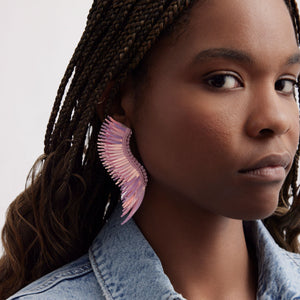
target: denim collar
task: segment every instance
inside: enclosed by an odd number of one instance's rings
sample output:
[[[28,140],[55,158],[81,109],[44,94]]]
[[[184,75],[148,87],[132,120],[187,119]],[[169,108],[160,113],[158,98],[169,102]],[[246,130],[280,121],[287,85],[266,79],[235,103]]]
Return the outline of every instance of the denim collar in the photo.
[[[258,284],[257,299],[277,299],[288,300],[294,299],[292,300],[300,299],[300,255],[289,252],[279,247],[261,221],[253,221],[249,222],[244,222],[244,226],[246,238],[252,243],[254,244],[258,265]]]
[[[164,273],[161,263],[157,256],[133,220],[131,219],[123,225],[120,225],[121,221],[121,210],[118,206],[109,221],[94,241],[89,251],[90,260],[97,280],[104,292],[106,299],[115,300],[122,300],[126,299],[135,300],[159,299],[164,300],[185,300],[180,294],[176,293],[169,279]]]
[[[170,281],[164,272],[160,261],[156,254],[147,241],[133,220],[129,220],[124,226],[120,224],[121,207],[118,206],[109,221],[100,232],[94,241],[89,251],[90,260],[96,277],[99,284],[103,290],[106,299],[115,300],[127,299],[136,300],[144,299],[181,300],[185,299],[175,291]],[[257,255],[259,279],[258,283],[257,299],[279,299],[278,297],[283,300],[300,299],[300,255],[290,253],[280,248],[274,241],[266,228],[261,221],[252,221],[250,222],[244,222],[245,234],[247,239],[253,246]]]

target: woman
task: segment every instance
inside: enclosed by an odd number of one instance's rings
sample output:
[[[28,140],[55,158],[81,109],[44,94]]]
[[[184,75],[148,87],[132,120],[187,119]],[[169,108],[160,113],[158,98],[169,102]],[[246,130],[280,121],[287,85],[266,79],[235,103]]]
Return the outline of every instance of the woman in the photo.
[[[30,186],[11,204],[3,232],[3,241],[6,253],[1,260],[1,298],[6,298],[32,281],[37,280],[8,299],[256,299],[300,299],[300,260],[299,253],[300,208],[296,182],[297,178],[299,127],[298,107],[294,92],[300,70],[298,9],[294,1],[271,0],[142,1],[94,1],[89,15],[86,29],[66,71],[56,98],[45,136],[45,153],[33,168]],[[129,146],[130,127],[133,133]],[[71,78],[69,89],[64,91]]]

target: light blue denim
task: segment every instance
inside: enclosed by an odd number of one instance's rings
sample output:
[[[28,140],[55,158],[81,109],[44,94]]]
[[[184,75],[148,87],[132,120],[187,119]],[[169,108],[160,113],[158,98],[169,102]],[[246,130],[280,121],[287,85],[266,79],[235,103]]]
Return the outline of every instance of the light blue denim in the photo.
[[[52,299],[83,299],[87,300],[94,299],[101,300],[105,299],[114,300],[184,300],[182,296],[176,292],[168,278],[165,274],[159,259],[132,219],[121,227],[121,208],[118,207],[108,222],[96,238],[90,248],[89,253],[75,261],[39,279],[13,295],[9,300],[24,299],[24,300],[35,299],[45,300]],[[274,241],[261,221],[245,222],[245,233],[247,240],[254,245],[254,250],[258,259],[258,273],[259,271],[257,298],[261,300],[293,300],[300,299],[300,255],[287,252],[279,247]],[[221,294],[219,299],[223,299]]]

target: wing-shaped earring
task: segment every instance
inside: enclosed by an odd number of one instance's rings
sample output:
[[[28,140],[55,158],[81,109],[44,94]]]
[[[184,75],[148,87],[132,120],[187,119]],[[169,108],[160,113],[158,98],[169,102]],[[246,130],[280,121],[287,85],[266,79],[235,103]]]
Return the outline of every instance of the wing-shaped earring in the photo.
[[[141,204],[144,197],[146,187],[148,179],[146,171],[133,155],[130,149],[130,138],[132,134],[132,130],[121,123],[108,116],[102,124],[98,137],[98,148],[99,156],[104,166],[112,178],[120,188],[121,192],[121,198],[123,210],[121,217],[128,215],[122,223],[123,224],[127,222],[135,213]]]

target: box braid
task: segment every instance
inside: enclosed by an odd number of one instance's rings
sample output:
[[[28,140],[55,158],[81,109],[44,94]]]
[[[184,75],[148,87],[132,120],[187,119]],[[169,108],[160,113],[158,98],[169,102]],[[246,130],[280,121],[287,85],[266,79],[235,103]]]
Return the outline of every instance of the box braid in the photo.
[[[119,191],[112,181],[99,161],[96,149],[97,135],[101,124],[95,108],[101,102],[104,115],[110,113],[114,105],[118,103],[120,88],[129,74],[145,74],[145,61],[148,53],[156,42],[167,33],[171,34],[180,30],[183,18],[196,0],[127,0],[123,1],[109,0],[94,0],[88,16],[85,30],[63,77],[56,96],[46,132],[44,144],[44,154],[33,167],[28,186],[10,206],[2,235],[5,253],[0,260],[0,299],[6,298],[25,285],[85,253],[119,199]],[[299,251],[296,239],[300,231],[300,206],[296,182],[297,178],[299,151],[298,150],[291,170],[280,193],[278,209],[274,215],[264,221],[273,236],[280,245],[292,251]],[[298,43],[299,41],[299,19],[297,6],[295,0],[284,0],[291,15]],[[291,205],[288,200],[292,195],[293,199]]]
[[[282,247],[290,251],[300,253],[299,237],[300,231],[300,202],[299,187],[297,183],[300,151],[299,145],[290,171],[286,179],[280,192],[278,206],[276,212],[270,217],[264,220],[264,223],[277,243]],[[289,10],[292,20],[298,45],[300,44],[300,28],[299,13],[296,1],[294,0],[284,0]],[[298,99],[300,99],[300,95],[299,86],[298,87]]]
[[[0,261],[0,299],[6,298],[17,290],[41,276],[80,256],[85,252],[119,199],[119,191],[112,181],[99,161],[96,149],[96,141],[101,122],[96,112],[97,102],[103,101],[103,109],[107,114],[117,100],[121,86],[129,74],[139,66],[146,54],[168,28],[179,22],[181,18],[194,1],[190,0],[127,0],[123,1],[109,0],[94,0],[88,16],[85,30],[63,77],[56,96],[46,132],[44,144],[44,154],[33,167],[29,181],[29,185],[10,206],[2,235],[5,252]]]

